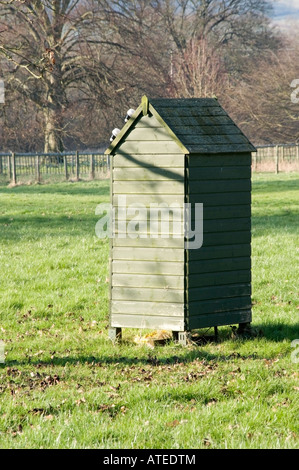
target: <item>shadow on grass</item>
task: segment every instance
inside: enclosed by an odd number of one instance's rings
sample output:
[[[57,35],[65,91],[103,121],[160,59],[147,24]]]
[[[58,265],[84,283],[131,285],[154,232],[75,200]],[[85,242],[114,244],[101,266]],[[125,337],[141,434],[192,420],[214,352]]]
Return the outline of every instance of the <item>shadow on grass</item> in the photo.
[[[86,214],[74,214],[70,216],[64,215],[47,215],[43,216],[27,213],[23,215],[14,215],[12,219],[8,216],[0,216],[0,239],[7,240],[18,240],[22,238],[31,238],[35,240],[46,236],[50,236],[54,237],[63,235],[82,236],[94,234],[95,226],[100,217],[92,213]],[[297,234],[299,226],[298,222],[299,218],[295,213],[288,214],[283,213],[261,217],[255,216],[252,217],[252,228],[254,237],[259,237],[264,235],[286,233],[286,227],[288,234]]]
[[[109,197],[110,191],[110,180],[94,180],[91,182],[77,182],[73,183],[69,182],[53,184],[44,184],[29,185],[10,187],[0,185],[0,193],[5,194],[32,194],[36,195],[43,194],[49,194],[53,195],[57,194],[66,195],[75,195],[86,196],[90,195],[99,196],[105,196]]]
[[[141,351],[136,345],[136,354],[140,354],[140,358],[136,356],[132,357],[132,347],[134,347],[134,343],[125,340],[115,345],[111,344],[111,354],[103,353],[105,354],[97,356],[91,355],[83,355],[60,357],[54,357],[48,360],[8,360],[1,367],[21,366],[30,365],[39,367],[46,366],[58,366],[63,367],[68,364],[73,365],[77,365],[90,364],[100,366],[110,365],[133,366],[142,366],[146,365],[157,366],[180,364],[184,365],[197,360],[209,362],[224,362],[236,360],[268,360],[273,359],[273,355],[267,356],[262,353],[257,353],[254,349],[254,343],[252,353],[242,354],[236,350],[226,355],[222,353],[216,354],[205,350],[205,345],[199,345],[190,349],[183,347],[177,350],[177,354],[167,354],[161,355],[164,346],[158,346],[155,350]],[[233,338],[236,342],[249,343],[257,338],[271,342],[282,342],[287,340],[291,343],[295,339],[299,338],[299,330],[297,325],[286,325],[282,323],[274,324],[266,324],[262,323],[252,326],[252,336],[230,336],[229,330],[226,331],[225,336],[220,335],[220,341],[211,341],[210,344],[224,343]],[[129,346],[131,349],[127,356],[123,353],[121,349]]]
[[[64,215],[58,216],[43,216],[45,217],[27,214],[20,216],[14,216],[12,221],[7,217],[0,217],[0,239],[12,241],[28,239],[33,240],[37,240],[43,237],[61,237],[62,235],[79,237],[80,236],[95,235],[95,224],[100,218],[92,213],[90,214],[83,214],[73,215],[70,217]]]
[[[252,235],[255,237],[263,236],[273,234],[297,234],[299,226],[299,220],[298,213],[294,212],[289,212],[281,211],[280,213],[276,213],[272,215],[252,216]]]
[[[285,179],[281,179],[277,175],[277,179],[269,181],[265,180],[259,181],[253,180],[252,187],[254,193],[260,193],[279,192],[299,190],[299,178]]]
[[[13,360],[7,361],[2,366],[6,367],[30,365],[39,367],[44,366],[59,366],[63,367],[68,364],[71,365],[78,365],[91,364],[100,366],[111,365],[134,366],[143,366],[148,365],[155,366],[180,364],[184,365],[192,362],[197,359],[204,360],[208,362],[213,361],[223,361],[238,357],[235,353],[228,356],[219,356],[198,351],[192,354],[193,355],[188,354],[181,356],[176,356],[176,355],[157,358],[153,351],[149,353],[148,357],[132,357],[123,355],[115,357],[113,355],[91,356],[61,357],[55,357],[52,359],[46,360],[40,360],[30,361],[26,360],[22,361],[18,360]],[[121,344],[117,346],[121,349]]]
[[[260,337],[268,340],[274,342],[281,342],[287,340],[291,341],[295,339],[299,338],[299,326],[296,324],[272,323],[262,323],[260,324],[254,325],[254,329],[262,331]],[[296,312],[295,315],[299,315]]]

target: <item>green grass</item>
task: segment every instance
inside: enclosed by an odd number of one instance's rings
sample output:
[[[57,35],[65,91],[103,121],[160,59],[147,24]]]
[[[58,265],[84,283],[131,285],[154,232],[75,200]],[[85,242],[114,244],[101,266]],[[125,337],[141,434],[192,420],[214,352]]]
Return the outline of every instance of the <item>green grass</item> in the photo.
[[[220,342],[210,342],[202,346],[189,345],[185,348],[172,342],[151,350],[132,342],[137,331],[124,329],[124,342],[114,346],[107,337],[108,311],[108,243],[95,237],[94,228],[98,218],[95,214],[96,205],[109,199],[109,182],[105,181],[11,187],[0,187],[0,337],[5,343],[5,364],[0,364],[0,448],[138,448],[161,449],[234,448],[298,448],[298,368],[296,352],[290,343],[299,337],[298,320],[298,222],[299,174],[255,175],[253,183],[253,326],[258,335],[248,338],[234,337],[230,327],[220,327]]]

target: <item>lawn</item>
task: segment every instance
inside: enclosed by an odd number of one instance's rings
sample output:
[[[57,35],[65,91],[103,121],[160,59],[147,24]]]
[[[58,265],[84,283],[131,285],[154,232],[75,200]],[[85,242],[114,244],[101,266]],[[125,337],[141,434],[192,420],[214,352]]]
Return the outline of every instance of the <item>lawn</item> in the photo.
[[[0,365],[0,448],[102,448],[109,449],[298,448],[299,426],[298,373],[299,345],[291,342],[299,338],[298,318],[299,310],[298,288],[299,204],[299,174],[260,175],[253,176],[253,195],[252,224],[253,336],[248,338],[237,337],[231,327],[219,327],[219,341],[183,347],[173,342],[152,349],[134,343],[134,336],[143,333],[135,330],[124,330],[123,343],[113,345],[108,338],[108,242],[97,238],[94,230],[98,217],[94,214],[97,204],[109,201],[109,181],[100,181],[9,187],[0,186],[0,338],[5,344],[5,363]]]

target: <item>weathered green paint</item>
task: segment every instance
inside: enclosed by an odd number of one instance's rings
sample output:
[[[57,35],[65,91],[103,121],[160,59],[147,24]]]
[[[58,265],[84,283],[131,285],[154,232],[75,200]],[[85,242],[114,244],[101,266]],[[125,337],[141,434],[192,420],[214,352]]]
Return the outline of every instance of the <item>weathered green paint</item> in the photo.
[[[231,205],[227,206],[223,205],[216,206],[206,207],[205,208],[204,220],[222,219],[229,218],[233,218],[234,216],[239,218],[250,217],[250,204],[245,205],[243,204],[239,205],[235,205]],[[195,199],[197,200],[191,199],[190,202],[198,202],[198,198]],[[234,202],[237,203],[237,201]]]
[[[189,288],[187,293],[189,302],[216,299],[220,299],[228,297],[236,297],[245,295],[249,296],[251,293],[251,287],[249,283],[247,284],[238,284],[214,286],[191,288]]]
[[[191,158],[188,157],[188,168],[199,167],[215,167],[213,166],[220,167],[226,166],[224,167],[236,166],[251,166],[251,154],[248,153],[244,154],[240,153],[236,153],[231,155],[226,153],[214,155],[196,154],[192,154]]]
[[[137,202],[142,204],[148,207],[153,203],[161,203],[163,202],[169,205],[174,203],[182,205],[183,201],[183,194],[168,194],[160,196],[153,192],[154,193],[138,195],[136,200],[136,195],[132,194],[128,194],[126,197],[127,206],[132,204],[133,205],[137,203]],[[112,202],[116,207],[119,201],[119,194],[114,194]]]
[[[242,230],[250,230],[251,224],[250,218],[237,218],[233,219],[224,219],[204,220],[203,233],[206,234],[213,232],[232,232]]]
[[[158,262],[161,261],[168,261],[170,258],[172,262],[180,262],[184,261],[184,251],[180,248],[176,249],[170,248],[143,248],[135,247],[133,251],[131,247],[113,247],[113,259],[118,260],[124,259],[129,260],[154,261]]]
[[[203,314],[210,314],[219,313],[225,311],[229,311],[246,309],[248,310],[251,306],[251,302],[250,295],[245,296],[217,299],[208,300],[200,301],[192,301],[188,302],[188,317],[199,316]]]
[[[149,209],[151,204],[177,204],[180,208],[186,202],[203,204],[203,247],[197,250],[188,250],[184,248],[183,221],[175,212],[169,214],[169,226],[176,222],[175,238],[163,238],[166,225],[162,226],[159,212],[153,218],[158,222],[158,238],[150,238],[150,223],[143,224],[136,235],[136,226],[130,224],[133,214],[118,209],[115,213],[116,220],[124,225],[116,226],[115,237],[111,243],[110,304],[110,327],[118,330],[124,327],[168,329],[183,333],[190,329],[251,322],[251,153],[255,149],[222,108],[216,99],[150,100],[144,97],[140,106],[106,151],[112,155],[113,164],[111,170],[111,201],[116,207],[120,196],[125,195],[127,206],[142,203]]]
[[[221,245],[231,245],[232,243],[241,244],[250,244],[251,240],[251,234],[249,230],[244,231],[226,232],[218,233],[220,232],[213,233],[209,233],[208,236],[205,236],[203,242],[203,247],[207,247],[209,246],[213,247]]]
[[[252,320],[251,309],[234,311],[210,314],[196,316],[187,318],[187,328],[191,330],[194,329],[225,325],[231,325],[249,322]]]
[[[148,194],[173,195],[171,194],[180,195],[184,195],[184,182],[182,181],[160,180],[153,182],[149,185],[147,181],[137,181],[132,184],[132,181],[121,181],[121,179],[115,187],[114,194]]]
[[[166,141],[126,141],[126,139],[122,145],[123,152],[128,153],[136,154],[151,153],[155,155],[159,153],[164,154],[180,153],[180,150],[176,142],[170,140]]]
[[[150,288],[146,287],[141,290],[139,287],[113,287],[113,299],[115,300],[138,301],[155,302],[159,302],[184,303],[184,289],[179,290],[163,288]]]
[[[224,147],[228,153],[239,153],[243,151],[244,152],[248,153],[249,149],[249,148],[248,144],[239,144],[235,143],[237,144],[223,144],[203,145],[199,144],[191,145],[186,144],[188,148],[190,154],[195,153],[223,154]],[[252,146],[250,151],[255,151],[255,148]]]
[[[198,193],[220,193],[225,192],[229,189],[230,192],[251,192],[251,179],[238,179],[230,180],[229,183],[225,180],[217,180],[217,184],[211,184],[211,181],[200,179],[192,181],[188,180],[189,189],[189,193],[192,195]],[[234,203],[237,204],[237,199]]]
[[[212,193],[198,193],[195,191],[192,195],[192,199],[198,198],[198,202],[202,202],[205,207],[212,206],[216,206],[223,205],[227,206],[238,205],[242,204],[243,205],[250,205],[251,201],[251,197],[250,193],[245,191],[239,192],[232,192]],[[230,189],[228,184],[226,189],[227,191]],[[200,189],[198,186],[198,192]]]
[[[188,264],[187,269],[187,273],[190,274],[203,273],[227,271],[231,271],[245,269],[250,269],[250,256],[245,257],[227,258],[222,259],[216,258],[218,259],[206,260],[194,260]]]
[[[118,300],[112,300],[112,309],[115,314],[119,314],[121,313],[135,315],[135,314],[159,316],[178,317],[183,318],[183,302],[173,303],[168,302],[148,301],[135,301],[131,299],[130,301]]]
[[[140,310],[137,314],[130,314],[132,315],[114,313],[111,319],[111,327],[117,327],[138,328],[161,329],[166,330],[179,331],[184,330],[185,322],[182,318],[176,317],[166,316],[168,315],[163,316],[161,315],[157,316],[153,314],[148,315],[144,315]]]
[[[130,287],[143,288],[157,288],[162,289],[166,288],[169,289],[180,290],[184,288],[184,276],[164,275],[135,274],[130,274],[126,273],[122,274],[114,273],[112,279],[112,287],[121,287],[126,288]]]
[[[138,247],[142,248],[143,247],[148,248],[152,247],[157,248],[159,247],[164,248],[180,248],[184,249],[184,237],[175,238],[171,237],[172,238],[160,238],[162,237],[154,238],[139,238],[141,237],[135,238],[119,238],[115,237],[113,242],[114,247]]]
[[[119,168],[126,167],[136,167],[140,168],[157,166],[163,168],[184,168],[184,155],[180,154],[155,156],[143,154],[144,155],[128,154],[116,154],[113,158],[115,163],[115,167]]]
[[[169,180],[173,180],[184,181],[184,168],[177,168],[173,169],[163,168],[156,166],[144,168],[115,168],[113,171],[113,179],[123,181],[147,181],[148,185],[150,181]]]
[[[177,275],[184,276],[184,266],[182,262],[148,261],[141,260],[137,261],[117,260],[113,260],[112,264],[113,272],[116,273],[125,273],[148,274],[173,275]]]
[[[151,128],[149,127],[140,128],[140,127],[133,129],[130,133],[126,139],[126,141],[169,141],[170,139],[169,132],[163,127],[158,127],[158,125],[160,125],[157,120],[157,127]]]
[[[229,258],[249,256],[251,255],[251,248],[250,244],[235,244],[231,245],[224,245],[214,246],[210,247],[204,246],[199,250],[189,250],[188,253],[189,260],[198,260],[220,258]]]
[[[222,180],[224,179],[228,181],[235,179],[240,179],[242,178],[247,179],[251,177],[251,168],[248,166],[240,166],[228,167],[224,166],[218,167],[204,167],[200,168],[196,167],[188,170],[188,176],[191,181],[199,179],[208,180]]]
[[[251,279],[251,272],[247,269],[236,271],[218,272],[220,271],[208,273],[190,274],[188,277],[188,287],[191,288],[203,287],[207,286],[228,285],[238,283],[250,283]]]

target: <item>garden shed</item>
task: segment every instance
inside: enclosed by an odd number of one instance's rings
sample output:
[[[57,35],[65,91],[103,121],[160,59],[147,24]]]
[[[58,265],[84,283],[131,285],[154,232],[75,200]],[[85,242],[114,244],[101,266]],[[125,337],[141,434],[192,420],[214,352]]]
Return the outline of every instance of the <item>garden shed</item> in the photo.
[[[149,99],[144,96],[140,105],[118,133],[105,153],[111,155],[111,200],[114,210],[114,233],[110,240],[110,324],[109,335],[113,339],[120,335],[123,327],[172,330],[184,344],[188,332],[194,329],[238,324],[241,328],[251,322],[251,154],[255,148],[214,98],[182,99]],[[194,229],[199,214],[202,222],[197,226],[198,238],[202,238],[196,249],[186,237],[186,228],[189,222]],[[192,208],[187,220],[186,212],[178,208]],[[201,209],[196,213],[195,204]]]

